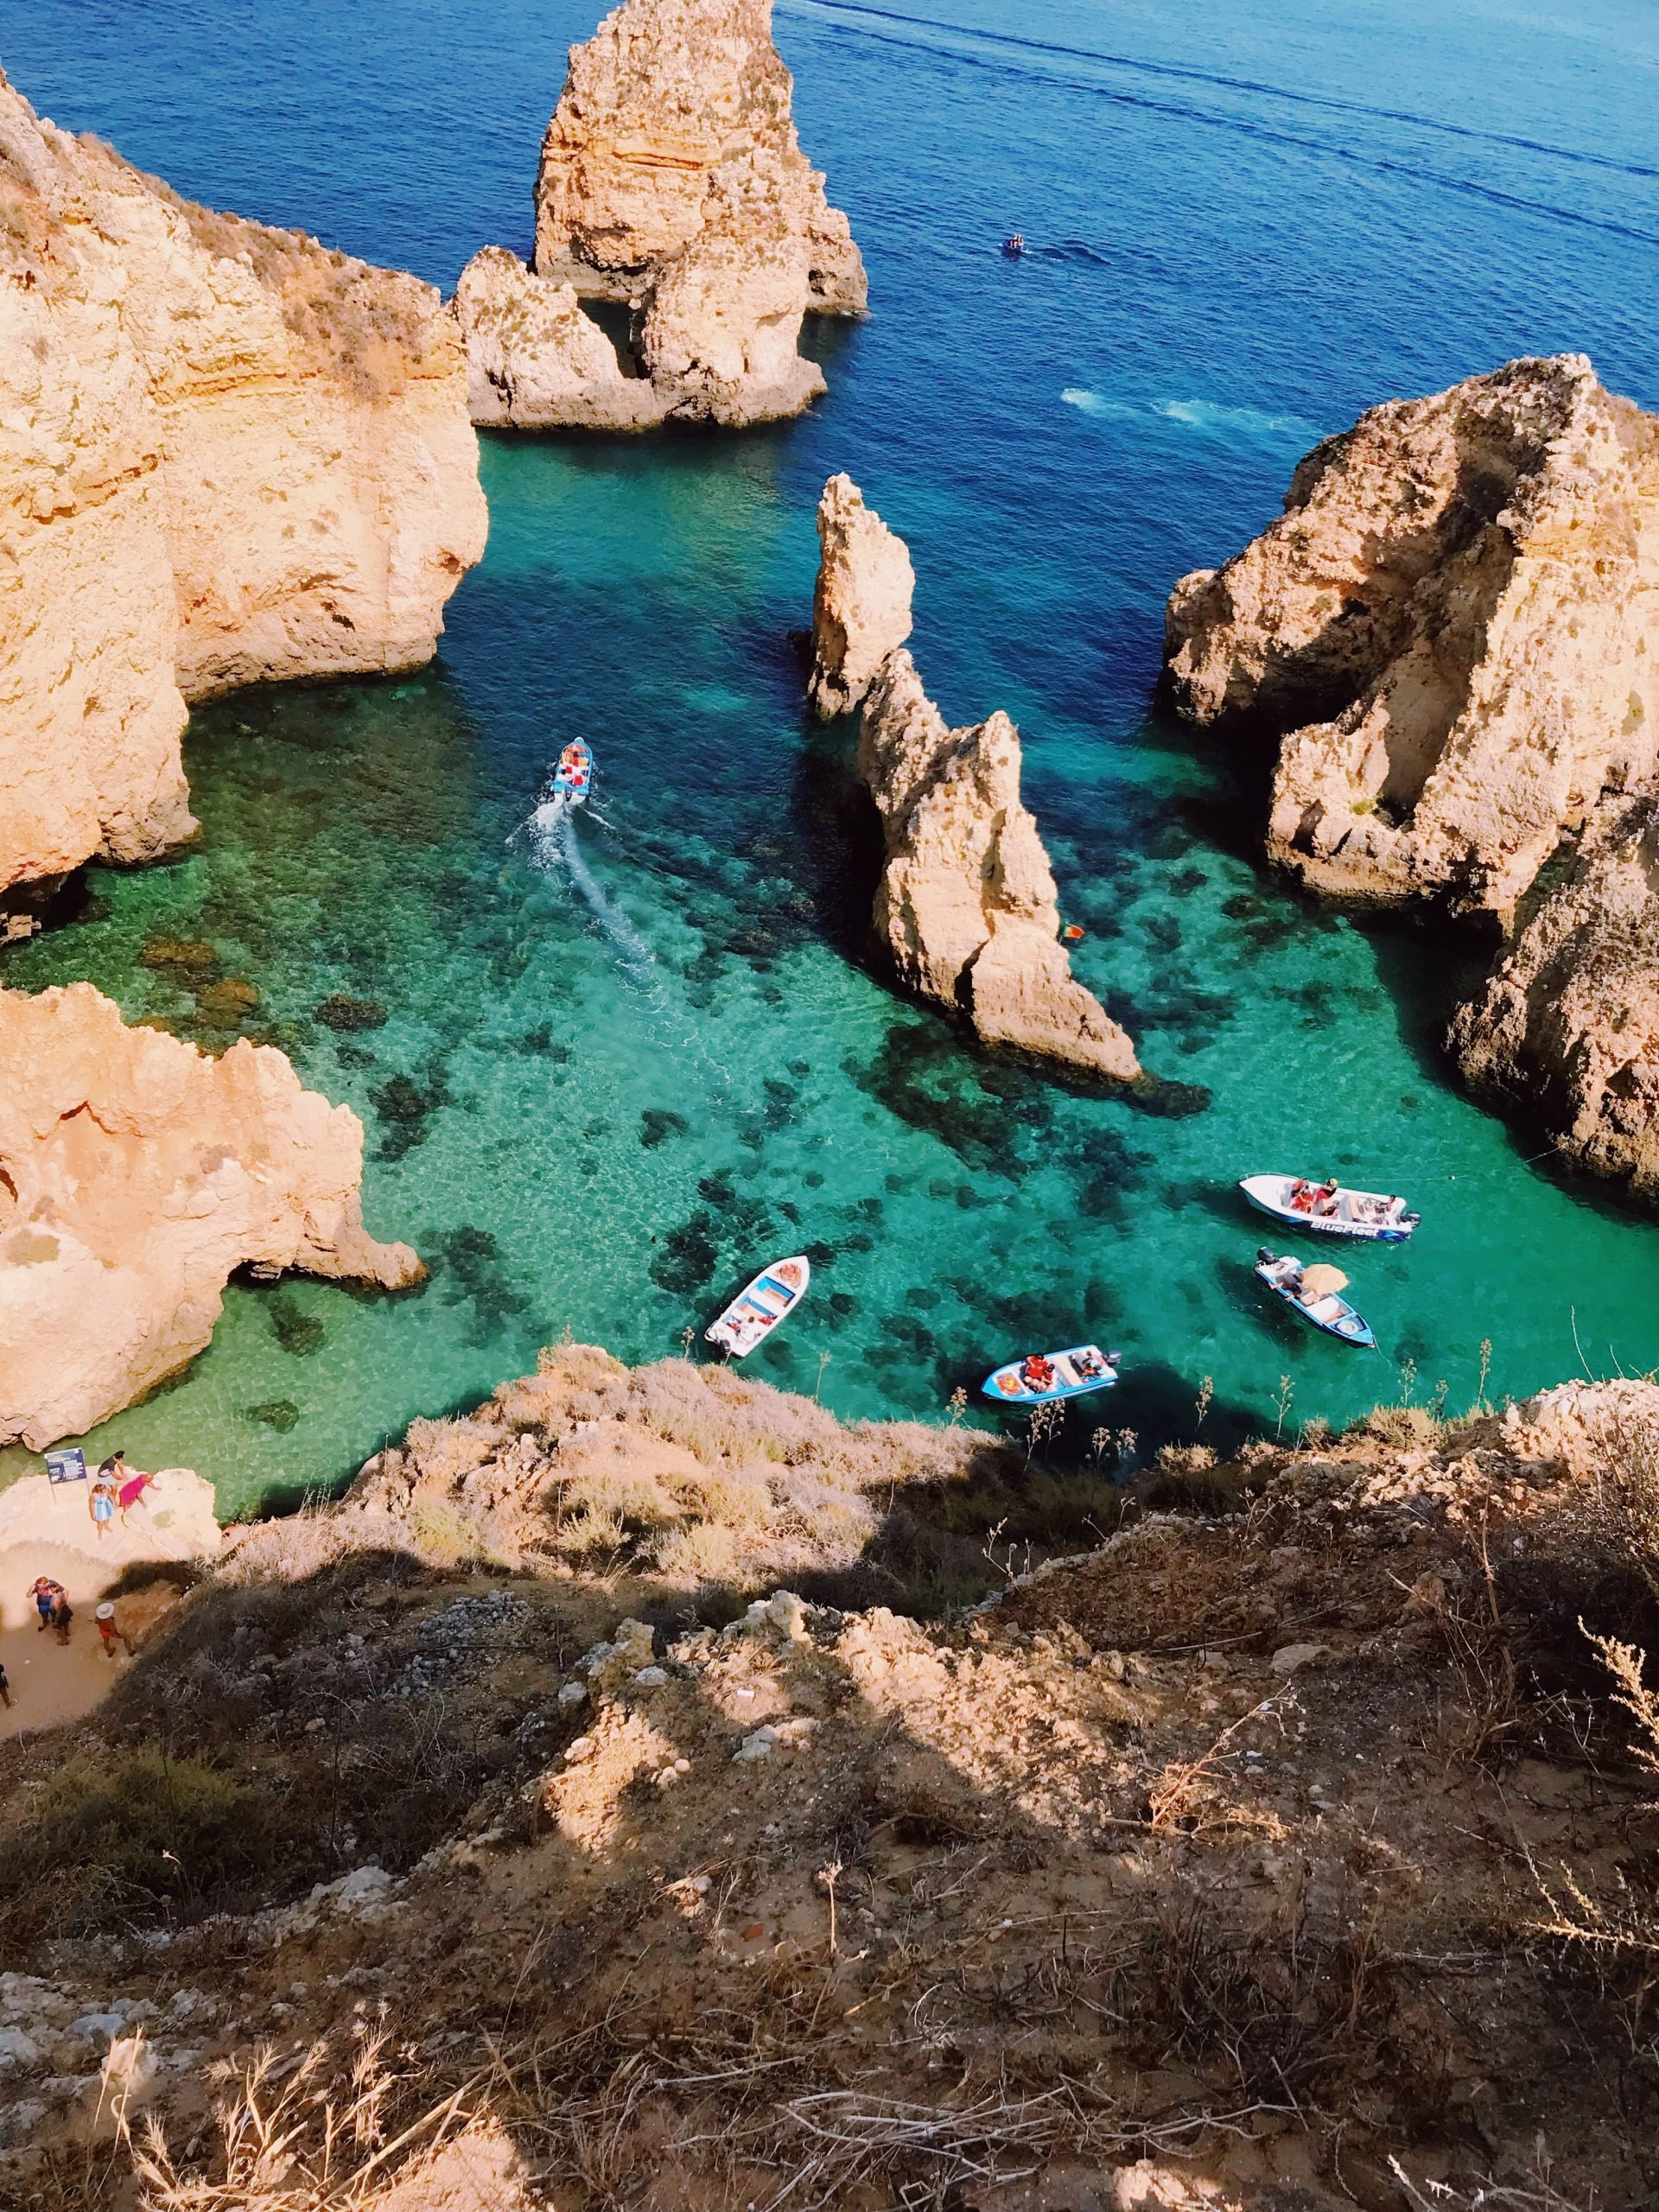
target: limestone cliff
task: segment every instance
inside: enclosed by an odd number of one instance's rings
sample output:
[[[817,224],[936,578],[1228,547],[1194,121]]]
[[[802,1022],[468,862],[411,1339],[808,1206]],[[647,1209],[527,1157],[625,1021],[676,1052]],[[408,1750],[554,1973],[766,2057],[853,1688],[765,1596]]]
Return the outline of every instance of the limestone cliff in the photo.
[[[35,1448],[87,1428],[132,1402],[207,1345],[230,1274],[245,1264],[400,1287],[420,1278],[423,1265],[407,1245],[377,1243],[360,1221],[361,1126],[351,1111],[306,1090],[281,1052],[239,1041],[219,1061],[157,1030],[124,1026],[118,1008],[86,983],[35,995],[0,993],[0,1444],[20,1438]]]
[[[1222,569],[1182,578],[1168,602],[1167,664],[1177,707],[1195,722],[1246,714],[1283,735],[1273,791],[1268,849],[1318,890],[1387,901],[1433,893],[1458,908],[1509,915],[1566,830],[1582,823],[1603,793],[1627,789],[1654,772],[1659,717],[1659,423],[1604,390],[1584,356],[1521,360],[1427,398],[1384,404],[1310,454],[1294,472],[1283,516]]]
[[[59,876],[91,856],[146,859],[193,831],[178,746],[188,701],[257,680],[384,671],[430,658],[448,595],[482,550],[486,520],[467,414],[464,353],[436,293],[410,276],[367,266],[306,238],[194,207],[92,139],[77,139],[45,121],[0,77],[0,890]]]
[[[908,652],[899,649],[885,659],[863,702],[857,766],[882,817],[887,858],[874,906],[874,930],[906,988],[969,1017],[984,1040],[1054,1058],[1116,1081],[1130,1082],[1141,1074],[1132,1040],[1074,977],[1060,942],[1056,886],[1036,825],[1020,798],[1021,753],[1017,729],[1001,711],[976,727],[951,730],[923,689]]]
[[[813,632],[814,658],[808,694],[820,719],[831,719],[860,703],[886,657],[904,645],[911,632],[914,575],[907,547],[864,502],[860,488],[843,473],[830,478],[821,499],[817,519],[821,553],[815,596]]]
[[[1544,1122],[1560,1151],[1586,1169],[1623,1180],[1645,1197],[1659,1196],[1659,803],[1649,798],[1608,810],[1586,836],[1567,880],[1547,893],[1476,1001],[1460,1010],[1452,1026],[1452,1046],[1472,1088],[1497,1096],[1522,1098]]]
[[[685,247],[712,238],[770,249],[792,241],[802,249],[810,304],[821,311],[858,315],[866,307],[866,275],[845,216],[827,204],[823,180],[799,150],[791,112],[792,81],[771,39],[771,0],[623,0],[586,43],[571,48],[568,78],[543,142],[537,194],[536,269],[589,296],[636,301]]]
[[[907,989],[968,1017],[985,1041],[1051,1058],[1114,1081],[1132,1082],[1141,1074],[1131,1039],[1075,977],[1061,943],[1055,880],[1034,821],[1020,798],[1021,751],[1015,725],[1000,711],[976,727],[951,730],[925,690],[903,640],[910,632],[913,572],[906,547],[866,505],[852,480],[840,474],[827,482],[817,516],[822,556],[816,588],[810,696],[821,717],[862,706],[856,766],[882,817],[887,860],[874,903],[874,937]]]
[[[460,279],[453,303],[468,358],[468,401],[473,421],[480,426],[537,429],[569,426],[605,429],[642,429],[662,420],[667,409],[647,378],[626,375],[609,337],[582,309],[572,286],[538,276],[504,247],[486,246],[471,259]]]

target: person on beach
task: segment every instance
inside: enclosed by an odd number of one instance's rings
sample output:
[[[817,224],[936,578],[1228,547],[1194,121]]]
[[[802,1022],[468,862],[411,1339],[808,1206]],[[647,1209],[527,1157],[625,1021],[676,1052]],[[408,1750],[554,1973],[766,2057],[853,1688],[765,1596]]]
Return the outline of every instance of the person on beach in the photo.
[[[113,1480],[100,1468],[99,1475],[92,1485],[89,1496],[89,1511],[100,1543],[115,1511],[117,1493]]]
[[[67,1593],[60,1585],[54,1585],[55,1594],[52,1603],[51,1621],[56,1630],[58,1643],[67,1647],[70,1639],[70,1626],[73,1618],[73,1611]]]
[[[38,1576],[29,1592],[37,1609],[39,1632],[44,1632],[51,1624],[57,1599],[64,1595],[62,1586],[45,1575]]]
[[[147,1471],[130,1474],[121,1484],[116,1497],[124,1523],[131,1507],[136,1504],[143,1504],[147,1513],[149,1510],[145,1496],[146,1491],[156,1482],[156,1476]]]
[[[10,1711],[12,1707],[12,1702],[8,1675],[3,1664],[0,1664],[0,1706]]]
[[[118,1484],[126,1474],[124,1449],[118,1449],[101,1462],[97,1471],[95,1480]]]
[[[117,1643],[121,1645],[129,1657],[134,1656],[130,1640],[117,1624],[113,1602],[105,1601],[96,1607],[95,1621],[103,1651],[112,1662],[115,1657]]]

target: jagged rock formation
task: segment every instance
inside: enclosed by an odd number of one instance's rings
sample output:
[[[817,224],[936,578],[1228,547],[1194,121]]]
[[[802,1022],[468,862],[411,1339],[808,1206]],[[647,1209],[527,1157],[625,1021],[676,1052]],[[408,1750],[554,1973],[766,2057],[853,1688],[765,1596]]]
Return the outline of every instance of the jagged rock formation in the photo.
[[[1624,1181],[1644,1197],[1659,1193],[1659,803],[1649,798],[1610,810],[1586,836],[1567,879],[1547,893],[1476,1001],[1459,1010],[1450,1039],[1465,1077],[1476,1090],[1522,1098],[1541,1117],[1560,1151],[1591,1171]]]
[[[863,501],[861,492],[848,475],[839,473],[827,481],[817,516],[821,556],[815,593],[813,632],[814,658],[808,693],[818,717],[827,720],[846,712],[862,700],[883,660],[905,644],[911,632],[914,573],[906,546]]]
[[[422,664],[433,653],[446,598],[483,549],[486,519],[467,410],[463,353],[436,293],[409,276],[369,267],[305,238],[192,206],[92,139],[76,139],[44,120],[0,76],[0,492],[7,556],[0,570],[0,889],[54,879],[97,854],[127,861],[149,858],[194,830],[178,749],[188,702],[257,680],[381,671]]]
[[[1603,389],[1584,356],[1519,360],[1426,399],[1387,403],[1308,454],[1294,474],[1284,516],[1224,568],[1183,577],[1169,600],[1166,655],[1176,704],[1201,724],[1246,713],[1285,734],[1273,788],[1270,855],[1319,891],[1389,901],[1432,893],[1457,907],[1509,916],[1565,831],[1581,824],[1604,793],[1629,790],[1654,773],[1659,719],[1659,423]]]
[[[230,1274],[243,1265],[402,1287],[424,1272],[409,1246],[376,1243],[360,1221],[361,1125],[351,1111],[304,1089],[283,1053],[243,1040],[217,1061],[160,1031],[124,1026],[118,1008],[86,983],[34,995],[0,993],[0,1444],[21,1438],[34,1448],[90,1427],[143,1395],[207,1345]]]
[[[951,730],[923,689],[908,652],[899,649],[885,660],[863,702],[857,766],[882,817],[887,858],[874,905],[874,931],[907,988],[969,1016],[982,1039],[1060,1060],[1116,1081],[1130,1082],[1141,1074],[1132,1040],[1074,977],[1060,942],[1056,886],[1036,825],[1020,798],[1021,753],[1017,729],[1001,711],[976,727]]]
[[[798,350],[807,311],[862,314],[867,293],[862,264],[843,216],[826,204],[823,179],[799,152],[790,113],[791,81],[770,39],[770,0],[625,0],[586,44],[572,48],[567,82],[543,145],[533,274],[499,248],[487,248],[469,264],[454,302],[472,361],[474,420],[490,424],[640,429],[670,418],[733,426],[797,415],[825,389],[821,372]],[[631,375],[576,296],[626,301],[635,311]]]
[[[820,311],[859,315],[867,305],[866,274],[845,216],[828,205],[823,180],[799,149],[791,114],[792,81],[771,39],[771,0],[623,0],[586,43],[571,48],[568,78],[543,143],[537,193],[536,270],[588,296],[637,302],[685,247],[717,238],[740,246],[772,248],[793,241],[801,248],[811,307]]]
[[[472,417],[480,426],[641,430],[670,419],[741,425],[797,415],[825,389],[821,372],[797,350],[807,297],[804,263],[794,247],[750,248],[715,238],[689,248],[668,266],[636,324],[632,359],[625,365],[607,335],[582,308],[573,288],[538,276],[501,247],[481,249],[463,273],[453,303],[467,350]]]
[[[467,351],[469,407],[474,424],[527,429],[569,426],[608,429],[642,429],[660,421],[667,410],[648,378],[626,374],[606,332],[582,310],[573,287],[537,276],[506,249],[489,245],[473,257],[460,279],[453,303]]]
[[[887,859],[874,904],[874,935],[907,988],[969,1018],[985,1041],[1029,1052],[1116,1081],[1132,1082],[1141,1075],[1132,1040],[1074,976],[1060,941],[1056,885],[1034,821],[1020,799],[1021,752],[1016,727],[1000,711],[976,727],[951,730],[925,690],[902,639],[908,634],[913,574],[906,547],[864,504],[859,489],[844,474],[830,479],[819,505],[821,561],[816,594],[811,697],[821,715],[862,705],[856,765],[882,819]]]
[[[755,245],[716,237],[695,243],[667,266],[652,297],[641,330],[640,355],[669,416],[680,420],[705,420],[730,427],[795,416],[826,389],[822,372],[798,353],[798,342],[809,298],[805,263],[794,245]]]

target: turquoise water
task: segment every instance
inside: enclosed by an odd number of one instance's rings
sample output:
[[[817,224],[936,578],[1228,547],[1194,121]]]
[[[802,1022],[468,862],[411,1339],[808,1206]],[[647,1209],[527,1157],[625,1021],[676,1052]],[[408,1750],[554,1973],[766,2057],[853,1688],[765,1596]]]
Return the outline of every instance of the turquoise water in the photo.
[[[1534,7],[1244,7],[1196,37],[1185,6],[944,6],[949,31],[893,11],[797,0],[777,16],[804,137],[863,243],[877,311],[867,326],[817,333],[831,391],[810,419],[736,437],[485,440],[491,549],[454,597],[440,661],[414,679],[240,694],[193,717],[186,759],[203,838],[186,860],[140,873],[91,870],[81,914],[3,961],[14,985],[91,977],[128,1010],[222,1044],[213,981],[248,980],[262,996],[240,1028],[283,1044],[308,1080],[364,1117],[370,1226],[414,1243],[434,1266],[423,1294],[390,1301],[308,1282],[232,1289],[213,1345],[181,1380],[97,1436],[212,1475],[227,1511],[344,1474],[409,1420],[477,1396],[567,1328],[634,1360],[673,1352],[763,1257],[807,1248],[818,1268],[810,1304],[750,1365],[849,1414],[935,1414],[1011,1351],[1092,1335],[1123,1349],[1126,1383],[1100,1413],[1149,1440],[1190,1427],[1204,1376],[1215,1392],[1205,1433],[1287,1417],[1343,1419],[1404,1390],[1468,1402],[1491,1341],[1491,1390],[1525,1391],[1579,1369],[1659,1363],[1659,1240],[1455,1092],[1437,1046],[1465,957],[1409,920],[1357,923],[1296,900],[1260,868],[1261,766],[1171,723],[1154,703],[1162,597],[1185,567],[1224,556],[1274,512],[1297,454],[1376,397],[1428,389],[1522,351],[1586,348],[1611,383],[1651,402],[1659,185],[1650,147],[1659,34],[1637,6],[1581,8],[1570,30]],[[14,8],[2,59],[37,105],[210,200],[292,222],[447,284],[479,242],[527,243],[536,143],[585,15],[575,7],[161,5]],[[874,860],[845,732],[807,722],[789,630],[810,619],[817,491],[843,466],[911,544],[919,577],[916,657],[953,720],[1012,712],[1085,977],[1197,1111],[1163,1118],[1009,1068],[889,993],[860,963]],[[1412,1246],[1349,1261],[1380,1355],[1317,1339],[1257,1294],[1249,1261],[1266,1230],[1231,1195],[1236,1176],[1274,1165],[1407,1189],[1426,1218]],[[599,806],[577,827],[578,875],[522,834],[551,755],[579,731],[599,757]],[[995,245],[1017,225],[1035,251],[1011,266]]]

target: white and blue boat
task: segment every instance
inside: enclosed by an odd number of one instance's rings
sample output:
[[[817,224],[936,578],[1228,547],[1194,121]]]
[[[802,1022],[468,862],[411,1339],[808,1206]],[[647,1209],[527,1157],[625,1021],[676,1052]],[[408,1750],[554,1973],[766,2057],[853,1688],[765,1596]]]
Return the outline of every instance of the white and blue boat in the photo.
[[[1408,1209],[1405,1199],[1396,1196],[1351,1190],[1328,1180],[1321,1185],[1302,1177],[1268,1174],[1243,1179],[1237,1186],[1254,1207],[1286,1224],[1321,1234],[1391,1243],[1404,1243],[1420,1223],[1421,1214]]]
[[[1370,1325],[1339,1294],[1349,1279],[1337,1268],[1318,1263],[1305,1267],[1293,1257],[1274,1255],[1268,1247],[1259,1248],[1255,1274],[1295,1313],[1313,1326],[1347,1343],[1374,1349],[1376,1340]]]
[[[1090,1344],[1044,1354],[1034,1354],[1001,1366],[987,1377],[982,1387],[983,1395],[1001,1403],[1028,1405],[1065,1400],[1116,1385],[1122,1354]]]
[[[575,739],[566,745],[561,753],[552,778],[551,792],[555,798],[563,796],[569,806],[575,806],[585,803],[591,790],[593,777],[593,754],[585,740]]]
[[[804,1294],[810,1281],[810,1263],[804,1254],[777,1261],[753,1279],[705,1332],[707,1339],[721,1346],[733,1358],[741,1358],[764,1341]]]

